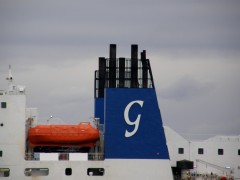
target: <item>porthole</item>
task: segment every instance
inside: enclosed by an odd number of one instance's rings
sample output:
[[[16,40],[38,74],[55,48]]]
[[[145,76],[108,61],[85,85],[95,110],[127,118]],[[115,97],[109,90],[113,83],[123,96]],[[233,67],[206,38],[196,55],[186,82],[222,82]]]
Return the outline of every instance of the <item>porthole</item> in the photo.
[[[71,176],[72,174],[72,168],[66,168],[65,171],[65,175],[67,176]]]

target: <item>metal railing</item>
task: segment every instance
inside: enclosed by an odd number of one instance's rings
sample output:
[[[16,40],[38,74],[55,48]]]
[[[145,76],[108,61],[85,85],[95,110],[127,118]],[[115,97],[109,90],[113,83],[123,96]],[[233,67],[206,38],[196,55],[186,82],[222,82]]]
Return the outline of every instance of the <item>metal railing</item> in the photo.
[[[95,161],[99,161],[104,160],[104,153],[88,153],[88,160]]]
[[[104,153],[88,153],[88,161],[100,161],[104,160]],[[40,153],[25,153],[25,160],[36,161],[40,161]],[[69,154],[71,153],[58,153],[58,161],[68,161],[70,160],[69,158]]]

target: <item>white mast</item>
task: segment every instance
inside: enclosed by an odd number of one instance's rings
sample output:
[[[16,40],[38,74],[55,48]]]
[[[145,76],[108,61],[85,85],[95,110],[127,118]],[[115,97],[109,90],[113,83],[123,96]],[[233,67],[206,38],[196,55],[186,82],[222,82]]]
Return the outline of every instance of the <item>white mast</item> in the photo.
[[[11,70],[11,65],[9,65],[9,73],[7,78],[6,79],[10,82],[14,81],[13,80],[13,78]]]
[[[14,90],[13,79],[11,68],[11,65],[9,65],[9,68],[8,77],[5,79],[8,80],[9,89],[7,90],[12,91]]]

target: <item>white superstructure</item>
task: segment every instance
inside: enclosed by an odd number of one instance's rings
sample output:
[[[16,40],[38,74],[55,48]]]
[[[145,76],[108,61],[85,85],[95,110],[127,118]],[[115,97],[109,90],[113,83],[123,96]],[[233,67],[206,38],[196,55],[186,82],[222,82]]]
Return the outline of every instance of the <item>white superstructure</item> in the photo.
[[[201,141],[197,141],[187,140],[170,128],[165,126],[164,128],[166,136],[170,157],[172,167],[177,167],[177,161],[185,160],[194,161],[194,168],[190,172],[192,176],[197,176],[200,178],[206,177],[206,175],[210,176],[212,174],[216,174],[219,176],[224,176],[229,177],[233,176],[236,179],[240,179],[240,136],[217,136]]]

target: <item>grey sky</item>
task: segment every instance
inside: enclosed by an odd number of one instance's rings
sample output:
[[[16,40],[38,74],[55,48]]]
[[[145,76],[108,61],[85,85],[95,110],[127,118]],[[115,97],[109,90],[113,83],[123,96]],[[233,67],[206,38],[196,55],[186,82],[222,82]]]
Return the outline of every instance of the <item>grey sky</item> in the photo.
[[[46,118],[52,115],[60,118],[67,123],[75,123],[88,120],[93,116],[93,72],[98,66],[98,56],[108,57],[110,43],[117,43],[117,57],[130,57],[130,44],[139,44],[139,50],[147,49],[147,56],[151,61],[160,106],[164,123],[187,137],[198,138],[193,133],[208,135],[211,134],[240,134],[240,78],[240,1],[193,1],[187,0],[161,1],[157,0],[145,1],[141,0],[119,1],[42,1],[23,1],[1,0],[0,7],[0,89],[6,88],[7,84],[5,80],[8,70],[8,65],[11,64],[16,83],[27,85],[27,103],[29,107],[39,107],[39,117]]]

